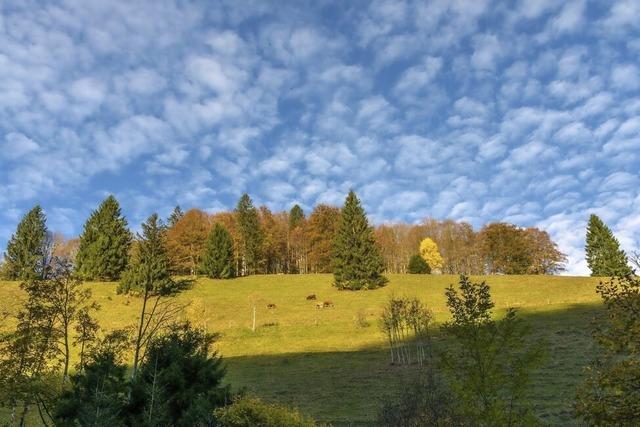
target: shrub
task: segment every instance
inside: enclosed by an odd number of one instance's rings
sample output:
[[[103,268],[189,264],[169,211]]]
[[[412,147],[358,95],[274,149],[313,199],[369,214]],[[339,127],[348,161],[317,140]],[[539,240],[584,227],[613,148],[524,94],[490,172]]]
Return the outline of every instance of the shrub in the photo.
[[[298,411],[279,405],[266,403],[257,398],[244,396],[235,400],[233,404],[215,410],[214,415],[220,427],[252,427],[256,426],[265,427],[314,427],[318,425],[312,420],[301,415]]]
[[[408,272],[411,274],[431,274],[431,269],[427,262],[417,253],[410,258],[408,266]]]
[[[446,290],[447,304],[453,319],[443,324],[443,331],[454,341],[441,358],[443,371],[454,393],[460,401],[465,415],[483,425],[535,425],[537,422],[525,397],[532,370],[537,367],[543,355],[542,343],[533,341],[530,336],[530,328],[517,316],[515,309],[509,308],[502,320],[493,320],[491,311],[494,306],[489,287],[485,282],[473,283],[466,276],[460,275],[459,290],[451,286]]]
[[[442,427],[470,425],[464,422],[455,405],[456,401],[455,397],[444,381],[439,377],[433,369],[429,368],[424,372],[420,372],[416,380],[404,386],[396,397],[386,401],[378,414],[378,425],[386,427],[412,427],[433,426]]]
[[[399,298],[392,297],[385,307],[380,320],[380,325],[383,332],[387,337],[390,347],[391,363],[406,364],[417,363],[421,365],[432,355],[431,344],[430,327],[433,316],[430,310],[419,299]]]

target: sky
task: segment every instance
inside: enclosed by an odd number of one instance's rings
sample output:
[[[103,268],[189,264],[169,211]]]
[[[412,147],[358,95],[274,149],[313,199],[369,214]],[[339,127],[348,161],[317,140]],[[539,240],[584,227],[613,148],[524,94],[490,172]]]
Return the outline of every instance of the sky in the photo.
[[[0,0],[0,248],[4,248],[22,215],[38,202],[46,211],[49,228],[71,237],[80,233],[85,219],[106,195],[115,194],[133,230],[153,211],[166,217],[176,204],[214,211],[233,208],[241,193],[248,192],[255,202],[280,211],[298,203],[308,212],[318,203],[341,204],[350,187],[357,191],[373,223],[401,221],[416,223],[427,217],[468,221],[475,227],[498,220],[547,230],[568,258],[567,274],[588,274],[584,253],[585,226],[590,213],[598,214],[609,224],[627,251],[640,247],[640,1],[471,0],[405,1],[174,1],[64,0],[58,1]]]

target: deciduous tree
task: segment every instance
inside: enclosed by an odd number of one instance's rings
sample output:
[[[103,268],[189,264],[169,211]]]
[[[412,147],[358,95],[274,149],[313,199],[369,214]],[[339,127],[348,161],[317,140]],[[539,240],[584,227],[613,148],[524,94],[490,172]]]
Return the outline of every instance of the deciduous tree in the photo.
[[[210,230],[210,223],[209,216],[203,211],[196,209],[191,209],[185,213],[183,217],[176,222],[174,226],[169,228],[166,234],[166,242],[171,268],[174,273],[195,275],[197,273],[201,256],[204,250],[206,240]]]
[[[446,291],[447,304],[453,319],[443,325],[444,332],[453,338],[455,344],[442,356],[442,365],[454,392],[461,401],[464,415],[481,425],[526,425],[534,420],[530,408],[524,400],[526,389],[530,382],[531,370],[538,365],[543,354],[540,342],[532,341],[529,337],[529,328],[518,318],[514,309],[510,308],[503,319],[498,321],[493,319],[491,311],[494,307],[489,287],[485,282],[473,283],[465,276],[461,276],[458,290],[451,285]]]
[[[340,209],[335,207],[322,204],[318,204],[310,215],[306,224],[306,231],[307,241],[309,245],[308,260],[311,272],[316,273],[327,273],[331,272],[332,266],[332,251],[333,241],[335,237],[340,219]]]
[[[419,249],[420,255],[425,261],[428,265],[431,270],[441,270],[443,266],[443,259],[439,251],[437,244],[430,238],[426,238],[421,241]]]
[[[526,273],[533,274],[555,274],[564,270],[567,259],[565,254],[559,251],[558,247],[551,239],[548,233],[537,228],[531,227],[521,230],[524,234],[530,256],[531,264]]]
[[[514,225],[503,223],[493,223],[487,225],[480,231],[479,236],[480,252],[485,265],[486,269],[489,274],[526,274],[532,264],[532,254],[529,248],[527,239],[523,231]]]

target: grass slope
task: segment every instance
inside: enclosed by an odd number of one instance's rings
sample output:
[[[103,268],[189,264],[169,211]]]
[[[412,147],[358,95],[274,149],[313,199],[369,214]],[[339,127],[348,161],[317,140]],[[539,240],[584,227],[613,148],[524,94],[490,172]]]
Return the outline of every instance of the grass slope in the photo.
[[[192,289],[177,298],[190,304],[185,313],[194,322],[222,334],[216,348],[224,356],[228,370],[227,380],[237,388],[244,388],[266,399],[292,405],[319,420],[339,425],[369,425],[375,417],[382,398],[395,390],[402,379],[412,375],[412,369],[389,367],[384,338],[378,328],[378,318],[382,307],[391,296],[417,296],[433,310],[437,323],[448,318],[444,295],[445,287],[457,281],[457,276],[390,275],[389,285],[379,290],[354,292],[335,290],[331,285],[332,275],[271,275],[254,276],[227,281],[200,279]],[[570,403],[593,351],[590,334],[590,321],[600,308],[599,299],[595,292],[596,278],[529,276],[490,276],[476,279],[486,279],[491,287],[498,317],[508,307],[517,307],[533,328],[533,333],[547,341],[549,355],[544,365],[535,375],[531,398],[542,421],[552,425],[571,424]],[[90,283],[95,299],[103,306],[98,316],[101,327],[108,329],[133,325],[139,309],[139,299],[116,295],[114,283]],[[23,297],[17,283],[0,282],[0,311],[16,311]],[[316,301],[306,301],[306,295],[317,294],[318,302],[332,301],[334,308],[316,309]],[[253,306],[256,306],[256,332],[251,331]],[[275,304],[277,308],[267,309],[267,304]]]

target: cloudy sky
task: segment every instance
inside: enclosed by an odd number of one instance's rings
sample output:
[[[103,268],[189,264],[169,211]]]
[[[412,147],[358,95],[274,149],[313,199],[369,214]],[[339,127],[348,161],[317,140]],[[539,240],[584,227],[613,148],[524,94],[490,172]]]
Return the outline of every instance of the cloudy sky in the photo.
[[[38,202],[46,209],[50,228],[70,236],[79,233],[88,213],[109,193],[115,194],[134,229],[153,210],[166,216],[175,204],[214,211],[232,207],[243,191],[275,210],[288,209],[295,201],[308,210],[316,203],[340,204],[349,188],[357,189],[374,223],[403,220],[415,223],[426,217],[464,219],[477,227],[494,220],[547,229],[569,257],[569,274],[587,274],[583,248],[586,219],[594,211],[610,224],[627,250],[640,246],[640,63],[640,1],[556,1],[552,0],[492,1],[218,1],[59,1],[0,0],[0,247],[4,247],[22,214]]]

